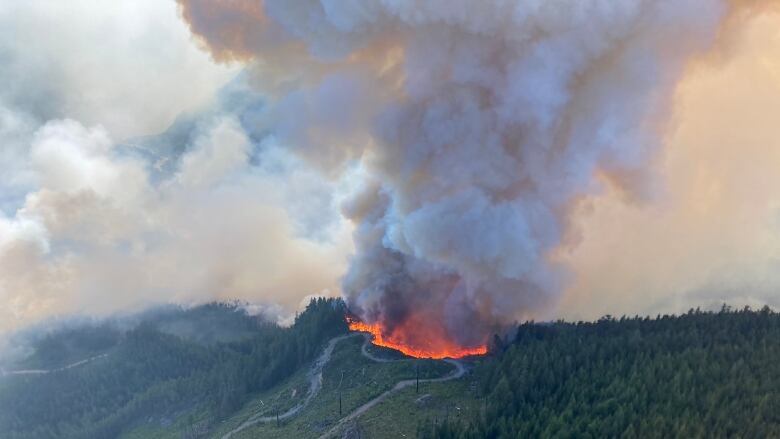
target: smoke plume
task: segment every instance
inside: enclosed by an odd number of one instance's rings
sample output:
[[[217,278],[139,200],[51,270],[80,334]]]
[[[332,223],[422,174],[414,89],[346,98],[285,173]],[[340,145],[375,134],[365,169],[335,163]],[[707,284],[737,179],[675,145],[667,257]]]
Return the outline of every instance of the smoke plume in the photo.
[[[691,59],[710,52],[731,28],[767,2],[689,0],[423,1],[362,0],[358,1],[303,0],[225,1],[179,0],[185,19],[216,59],[251,60],[265,77],[284,77],[308,87],[324,100],[309,104],[296,129],[308,139],[295,147],[298,154],[333,171],[356,159],[365,171],[360,190],[343,209],[353,223],[356,252],[343,279],[343,290],[353,311],[369,323],[380,323],[388,334],[396,334],[411,345],[424,345],[432,332],[468,346],[481,344],[494,326],[546,312],[556,302],[567,281],[567,273],[552,254],[576,234],[569,221],[575,202],[602,190],[606,182],[639,203],[654,196],[652,169],[667,125],[675,88]],[[337,132],[317,136],[336,114],[359,114],[358,124],[341,123]],[[334,82],[341,84],[340,94],[363,97],[343,105],[337,96],[315,91]],[[277,78],[269,89],[287,101],[285,84]]]
[[[159,302],[187,303],[236,298],[264,306],[278,302],[289,314],[307,295],[344,293],[354,311],[386,341],[423,351],[449,346],[478,349],[494,327],[520,318],[597,318],[604,314],[674,312],[721,303],[779,306],[780,279],[780,161],[776,117],[780,100],[780,14],[763,13],[778,2],[750,0],[546,0],[473,1],[395,0],[205,0],[110,2],[40,0],[33,2],[0,2],[0,81],[14,87],[0,87],[0,342],[6,332],[58,315],[125,312]]]
[[[264,108],[262,100],[248,90],[238,68],[218,65],[196,46],[173,1],[144,0],[122,3],[110,2],[41,0],[33,2],[0,2],[0,83],[13,85],[0,87],[0,359],[10,332],[60,316],[82,315],[99,316],[126,313],[160,303],[190,304],[214,300],[242,300],[267,307],[274,303],[292,315],[305,296],[337,291],[350,247],[350,230],[339,223],[338,203],[333,201],[334,188],[271,140],[248,128],[253,122],[252,114]]]

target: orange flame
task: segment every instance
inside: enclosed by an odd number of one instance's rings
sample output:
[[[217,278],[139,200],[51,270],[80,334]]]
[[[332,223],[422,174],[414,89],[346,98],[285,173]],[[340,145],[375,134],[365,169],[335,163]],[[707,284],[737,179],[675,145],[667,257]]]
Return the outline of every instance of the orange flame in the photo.
[[[397,350],[408,356],[419,358],[439,359],[450,358],[454,359],[478,355],[485,355],[488,347],[484,345],[471,348],[463,347],[445,337],[441,336],[441,331],[430,331],[438,336],[426,337],[426,341],[421,343],[417,340],[413,343],[403,341],[409,339],[407,331],[417,332],[421,329],[425,330],[428,326],[416,326],[408,322],[401,325],[391,334],[385,334],[380,323],[368,324],[347,316],[346,320],[351,331],[370,333],[373,337],[372,344]]]

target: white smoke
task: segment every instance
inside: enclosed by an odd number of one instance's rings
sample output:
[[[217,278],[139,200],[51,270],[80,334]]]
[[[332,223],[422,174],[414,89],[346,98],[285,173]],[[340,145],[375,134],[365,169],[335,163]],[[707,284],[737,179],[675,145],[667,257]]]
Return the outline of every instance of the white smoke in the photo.
[[[357,250],[342,284],[353,310],[369,321],[381,321],[390,331],[416,313],[439,323],[455,338],[469,344],[483,342],[489,326],[539,314],[555,302],[567,275],[550,257],[572,231],[567,222],[573,203],[600,190],[605,179],[637,201],[653,196],[650,166],[659,151],[675,87],[690,59],[711,49],[740,4],[723,0],[679,0],[433,1],[374,0],[354,1],[309,0],[293,2],[283,0],[212,2],[178,0],[193,31],[203,39],[216,58],[254,59],[260,71],[284,69],[307,85],[357,74],[372,74],[370,91],[360,82],[340,82],[339,94],[316,106],[308,106],[297,129],[306,134],[308,121],[328,121],[331,113],[343,113],[339,96],[368,95],[370,119],[351,117],[357,124],[336,123],[340,136],[305,137],[303,144],[319,146],[298,151],[308,160],[322,163],[359,157],[366,172],[365,188],[344,211],[356,225],[354,237]],[[227,17],[254,4],[252,25],[243,14],[240,27]],[[367,130],[371,135],[357,154],[353,140]],[[466,317],[471,323],[468,333],[476,338],[462,338],[459,328]]]
[[[608,270],[613,253],[588,242],[587,236],[612,236],[581,218],[581,202],[607,192],[638,204],[655,197],[660,146],[666,141],[672,97],[690,61],[723,46],[724,35],[738,26],[747,11],[772,3],[730,0],[546,0],[473,1],[179,0],[183,18],[216,60],[246,63],[247,70],[204,111],[182,115],[164,135],[139,140],[139,146],[115,144],[112,140],[165,127],[174,115],[202,103],[224,71],[208,69],[190,47],[181,48],[181,28],[158,43],[130,37],[147,32],[138,5],[91,9],[81,1],[71,8],[91,10],[70,26],[56,25],[63,6],[50,1],[0,6],[0,34],[17,36],[0,42],[0,78],[10,78],[18,87],[0,91],[0,296],[0,331],[57,313],[106,312],[156,301],[194,301],[223,298],[282,302],[289,312],[306,295],[338,290],[338,278],[354,312],[391,330],[414,316],[463,344],[481,344],[493,326],[521,318],[549,316],[573,278],[581,291]],[[354,192],[342,211],[354,226],[355,253],[348,268],[344,265],[350,229],[333,207],[346,190]],[[120,23],[116,39],[87,37],[101,17]],[[606,268],[583,273],[584,261],[605,261]],[[54,69],[46,76],[39,62],[52,58]],[[635,287],[629,275],[613,291]],[[581,293],[574,302],[581,308],[589,295]],[[619,237],[641,233],[626,226]],[[422,331],[412,343],[425,343]],[[560,255],[575,248],[573,259]],[[120,41],[134,41],[126,51]]]
[[[296,191],[310,201],[308,175],[302,171],[277,177],[270,169],[250,165],[250,142],[234,117],[226,115],[212,119],[181,158],[178,169],[157,184],[152,184],[148,161],[121,153],[102,128],[87,128],[71,120],[49,122],[35,133],[26,162],[37,185],[13,216],[0,216],[0,301],[6,305],[0,310],[0,332],[53,315],[84,312],[104,314],[167,302],[194,303],[217,299],[235,299],[282,304],[290,311],[298,307],[300,297],[338,287],[335,281],[343,268],[347,230],[333,230],[332,239],[319,241],[303,238],[294,230],[288,198]],[[273,149],[269,146],[264,156],[275,166]]]
[[[246,129],[250,121],[262,112],[263,102],[246,90],[242,75],[224,89],[224,84],[241,68],[217,65],[195,45],[173,2],[142,0],[128,3],[42,0],[33,2],[0,2],[0,82],[9,86],[0,87],[0,346],[9,332],[56,316],[77,314],[104,315],[169,302],[188,304],[217,299],[239,299],[259,304],[278,303],[292,314],[303,296],[336,290],[350,247],[348,226],[339,220],[334,185],[287,152],[273,136]]]

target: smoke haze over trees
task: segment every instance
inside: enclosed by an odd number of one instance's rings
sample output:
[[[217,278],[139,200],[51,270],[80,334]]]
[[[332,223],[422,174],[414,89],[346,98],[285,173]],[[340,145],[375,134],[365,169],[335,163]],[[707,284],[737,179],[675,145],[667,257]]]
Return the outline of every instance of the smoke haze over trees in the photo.
[[[182,1],[178,4],[146,0],[115,6],[45,0],[0,3],[0,79],[16,86],[0,90],[0,299],[0,334],[54,316],[80,313],[103,315],[159,303],[194,303],[235,298],[261,304],[277,303],[291,314],[311,295],[347,295],[355,312],[392,327],[416,310],[427,310],[417,318],[436,323],[467,345],[483,340],[494,324],[521,318],[596,317],[603,314],[670,312],[727,302],[777,306],[779,230],[780,148],[773,114],[780,110],[778,16],[770,2],[712,0],[600,2],[482,2]],[[459,334],[453,322],[470,318],[481,331]]]
[[[206,412],[212,423],[232,414],[246,402],[249,396],[284,381],[315,357],[328,339],[346,331],[344,303],[336,299],[315,299],[297,318],[291,328],[283,328],[261,318],[252,317],[234,305],[214,303],[187,310],[162,310],[141,315],[136,326],[122,332],[110,323],[96,327],[84,327],[57,332],[38,341],[34,355],[15,367],[54,369],[62,366],[84,354],[106,354],[88,365],[50,374],[20,375],[0,378],[0,432],[7,439],[86,438],[114,438],[152,416],[172,416],[182,412]],[[203,340],[198,334],[223,334],[223,340]]]
[[[769,9],[774,3],[719,0],[641,0],[613,3],[597,1],[421,2],[390,1],[338,2],[313,0],[293,3],[281,0],[219,2],[178,0],[190,28],[217,60],[242,60],[257,64],[262,86],[279,95],[270,114],[276,134],[296,154],[329,173],[340,172],[358,158],[365,173],[355,196],[344,204],[344,215],[354,223],[355,252],[341,286],[352,310],[369,323],[379,323],[385,331],[419,347],[430,341],[409,328],[424,329],[470,347],[484,343],[495,325],[551,313],[569,282],[566,266],[555,256],[573,242],[572,214],[580,202],[609,186],[637,204],[652,198],[657,190],[652,165],[658,158],[671,119],[675,89],[692,61],[708,54],[729,39],[734,25],[748,15]],[[467,331],[460,331],[462,321],[471,321]],[[301,86],[289,90],[291,77]]]

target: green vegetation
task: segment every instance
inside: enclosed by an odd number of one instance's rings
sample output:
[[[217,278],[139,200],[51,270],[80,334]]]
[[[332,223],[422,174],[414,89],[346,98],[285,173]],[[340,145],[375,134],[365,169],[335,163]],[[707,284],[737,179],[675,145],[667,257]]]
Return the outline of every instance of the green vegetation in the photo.
[[[382,363],[378,363],[362,356],[360,352],[364,340],[362,336],[356,335],[345,340],[337,345],[328,364],[324,369],[322,390],[312,401],[310,405],[298,415],[277,425],[273,422],[258,424],[233,436],[234,439],[262,438],[316,438],[333,426],[343,416],[347,415],[361,405],[390,389],[399,381],[414,378],[416,374],[415,367],[420,366],[420,379],[441,377],[451,371],[451,366],[440,361],[424,360],[410,360]],[[218,432],[225,434],[245,419],[239,418]],[[342,399],[342,416],[339,415],[339,392]],[[220,433],[213,437],[221,437]]]
[[[220,343],[213,340],[209,343],[173,335],[160,327],[158,318],[143,319],[136,327],[123,333],[118,341],[106,351],[107,356],[84,366],[46,375],[25,375],[6,377],[0,393],[0,430],[7,439],[37,438],[115,438],[135,425],[150,419],[158,419],[160,424],[170,424],[185,413],[210,428],[211,424],[232,414],[256,393],[266,390],[290,377],[319,352],[324,342],[337,334],[346,332],[344,303],[337,300],[316,299],[298,317],[291,328],[282,328],[266,321],[248,316],[234,304],[213,304],[191,310],[194,328],[204,314],[225,314],[240,322],[243,338],[239,341]],[[43,356],[42,347],[51,347],[50,338],[44,338],[45,344],[37,346],[38,357]],[[209,327],[200,327],[205,333],[216,329]]]
[[[418,394],[413,387],[405,389],[389,398],[380,406],[369,411],[351,427],[361,432],[361,437],[370,438],[414,438],[424,427],[438,425],[447,422],[462,422],[474,420],[481,414],[482,402],[477,396],[471,376],[459,380],[441,383],[430,383],[422,385]]]
[[[486,411],[474,420],[422,426],[418,434],[422,438],[512,438],[521,437],[560,438],[640,437],[644,438],[697,437],[780,437],[780,316],[766,308],[756,313],[747,309],[734,312],[725,307],[718,313],[693,312],[677,317],[603,319],[594,323],[527,324],[520,326],[516,340],[497,358],[483,361],[477,372],[485,399]]]
[[[102,324],[100,325],[89,325],[61,330],[44,336],[35,342],[35,350],[33,354],[18,364],[13,365],[15,369],[56,369],[99,354],[105,352],[118,344],[121,337],[120,331],[111,325]]]
[[[361,354],[365,337],[355,334],[338,341],[322,371],[322,387],[302,409],[276,423],[275,416],[305,403],[310,388],[314,359],[321,356],[328,340],[345,333],[342,302],[317,300],[288,329],[246,315],[233,304],[215,304],[192,310],[171,310],[146,316],[131,330],[119,331],[118,340],[103,351],[91,347],[83,352],[110,354],[92,363],[56,374],[0,378],[0,429],[3,438],[75,438],[174,439],[219,438],[235,430],[232,439],[267,438],[315,438],[334,430],[334,437],[391,438],[644,437],[779,437],[780,429],[780,316],[768,309],[710,312],[693,311],[678,317],[602,319],[596,322],[523,323],[511,340],[496,338],[492,355],[462,362],[468,371],[461,379],[443,382],[422,382],[418,392],[413,385],[389,393],[399,382],[416,378],[418,368],[421,380],[444,377],[455,369],[444,361],[404,359],[397,352],[370,346],[367,351],[381,363]],[[65,350],[72,353],[96,344],[84,343],[70,332]],[[352,412],[381,396],[382,400],[352,420],[344,421]],[[197,334],[202,324],[219,326],[210,336]],[[45,344],[50,345],[62,335],[54,333]],[[47,360],[61,365],[61,358]]]

